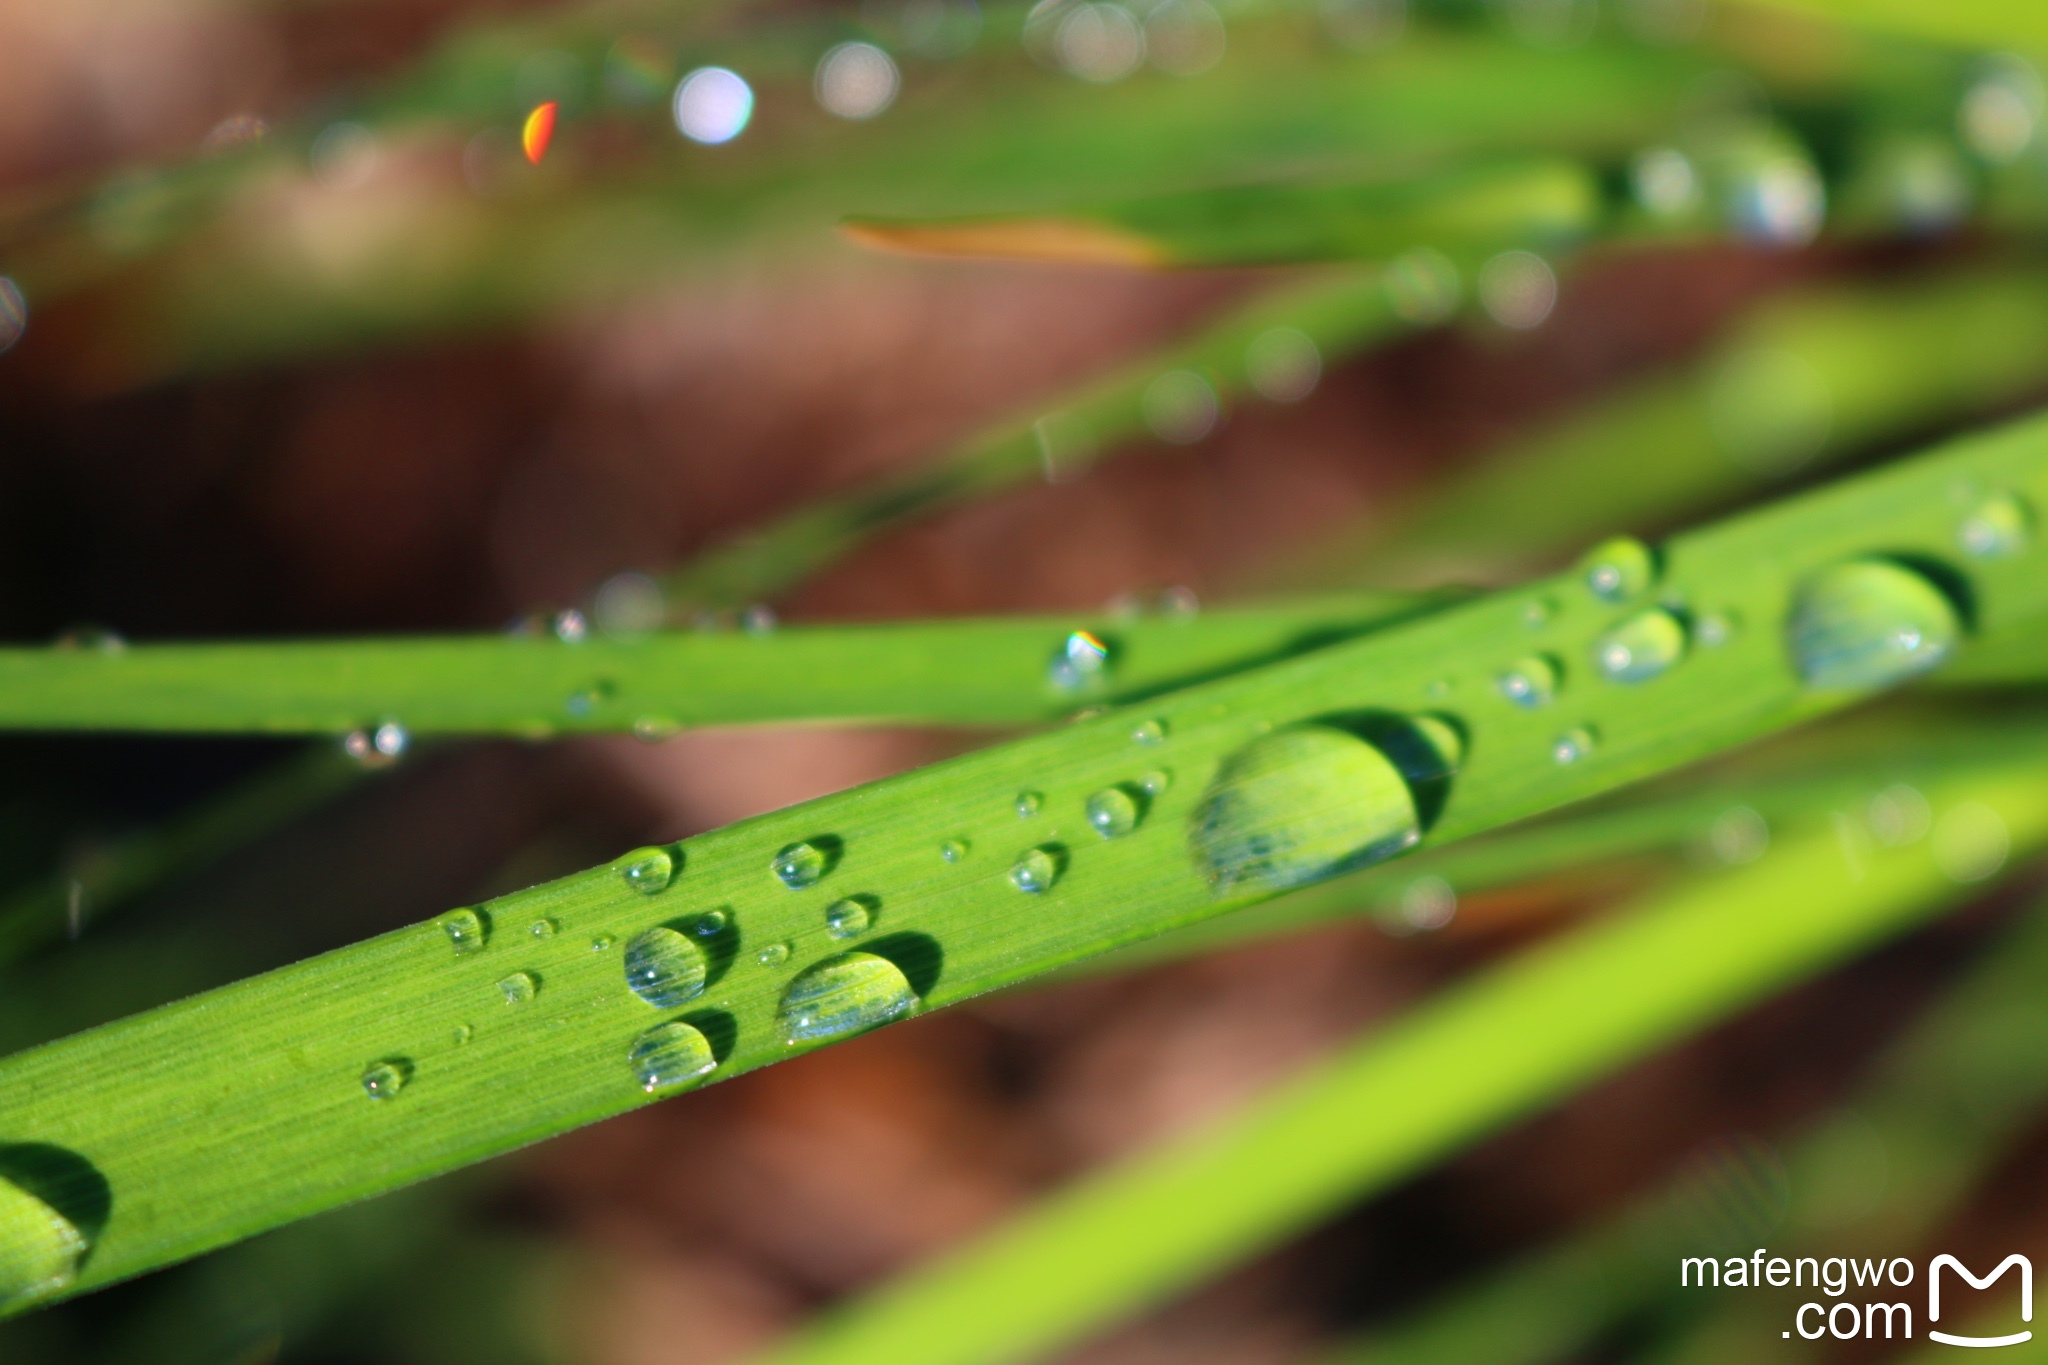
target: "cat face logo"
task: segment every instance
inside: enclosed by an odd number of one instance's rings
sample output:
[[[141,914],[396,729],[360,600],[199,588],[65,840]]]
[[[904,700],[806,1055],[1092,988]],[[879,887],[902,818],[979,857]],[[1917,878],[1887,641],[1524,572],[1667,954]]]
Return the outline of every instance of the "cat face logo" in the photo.
[[[1928,1317],[1930,1324],[1940,1320],[1941,1273],[1944,1267],[1952,1269],[1975,1289],[1987,1289],[2009,1269],[2018,1268],[2021,1294],[2021,1321],[2030,1323],[2032,1314],[2032,1266],[2027,1257],[2019,1254],[2010,1255],[1989,1274],[1979,1278],[1953,1256],[1944,1253],[1933,1260],[1928,1273]],[[1930,1328],[1928,1335],[1932,1340],[1951,1345],[1982,1348],[2016,1345],[2029,1341],[2033,1337],[2030,1329],[2002,1336],[1984,1337],[1950,1334]]]

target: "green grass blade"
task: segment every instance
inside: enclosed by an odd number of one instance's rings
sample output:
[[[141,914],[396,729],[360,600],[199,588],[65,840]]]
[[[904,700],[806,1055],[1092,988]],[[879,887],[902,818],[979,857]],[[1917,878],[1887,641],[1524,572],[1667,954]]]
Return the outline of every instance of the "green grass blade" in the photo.
[[[1953,0],[1933,6],[1910,0],[1740,0],[1743,7],[1783,10],[1869,29],[1972,48],[2005,47],[2048,50],[2048,14],[2028,0]]]
[[[1854,704],[1875,686],[1806,687],[1786,656],[1782,629],[1802,584],[1876,550],[1913,559],[1968,593],[1971,625],[1984,639],[2037,627],[2048,611],[2048,579],[2025,557],[1965,562],[1955,549],[1958,485],[2048,498],[2048,423],[2032,421],[1678,539],[1666,547],[1652,597],[1647,550],[1609,550],[1598,573],[1548,579],[1287,661],[774,813],[488,903],[490,946],[475,952],[476,928],[424,923],[0,1061],[0,1103],[9,1142],[56,1150],[93,1200],[78,1213],[93,1250],[61,1292],[101,1284],[646,1103],[627,1051],[655,1023],[696,1029],[723,1079],[914,1010],[941,1007],[1390,852],[1419,832],[1445,843],[1606,791]],[[1653,680],[1630,684],[1581,675],[1597,644],[1622,623],[1637,640],[1647,602],[1659,599],[1725,618],[1731,630]],[[662,926],[703,991],[652,1010],[627,988],[620,955],[628,941]],[[1572,670],[1551,707],[1522,708],[1495,690],[1498,673],[1525,651],[1551,651]],[[1882,639],[1940,637],[1929,588],[1914,589],[1915,616],[1902,625],[1887,608],[1868,621]],[[811,987],[856,973],[841,1015],[818,1018],[792,981]],[[1114,788],[1127,820],[1104,842],[1085,811]],[[773,866],[799,843],[821,880],[792,890]],[[828,909],[855,896],[871,932],[835,938]],[[1589,587],[1609,580],[1633,602],[1606,601]],[[279,913],[288,913],[295,886],[277,887]],[[635,869],[681,866],[672,882]]]
[[[114,653],[43,647],[0,651],[0,728],[341,734],[394,721],[413,735],[454,733],[541,736],[565,732],[637,732],[654,739],[686,726],[793,721],[846,721],[999,726],[1044,722],[1086,706],[1129,701],[1348,639],[1427,612],[1447,595],[1352,594],[1249,609],[1158,615],[1009,618],[782,628],[758,635],[734,631],[609,637],[599,633],[304,642],[129,646]],[[1077,631],[1089,637],[1069,650]]]
[[[1832,830],[1789,840],[1754,867],[1653,896],[1630,912],[1562,938],[1440,996],[1251,1110],[1058,1194],[967,1252],[846,1311],[771,1359],[782,1365],[976,1365],[1040,1355],[1296,1231],[1341,1202],[1381,1188],[1560,1094],[1958,901],[1964,893],[1923,846],[1874,854],[1865,877],[1852,876]],[[1999,780],[1950,786],[1932,797],[1943,817],[1994,810],[2017,847],[2032,848],[2048,837],[2048,782],[2017,764]]]

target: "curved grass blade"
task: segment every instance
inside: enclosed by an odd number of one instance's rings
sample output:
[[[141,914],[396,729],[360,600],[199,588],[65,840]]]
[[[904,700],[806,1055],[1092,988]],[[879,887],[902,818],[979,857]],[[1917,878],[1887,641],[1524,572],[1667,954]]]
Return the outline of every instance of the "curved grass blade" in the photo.
[[[1947,490],[1962,481],[2048,497],[2048,423],[2033,421],[1677,539],[1657,558],[1641,546],[1609,547],[1590,570],[1476,601],[1355,641],[751,820],[389,934],[0,1061],[5,1141],[32,1146],[65,1177],[46,1193],[74,1211],[9,1227],[51,1229],[37,1260],[49,1273],[8,1286],[17,1305],[134,1275],[316,1211],[454,1168],[710,1079],[722,1079],[925,1009],[941,1007],[1427,840],[1445,843],[1606,791],[1850,705],[1880,688],[1862,644],[1916,655],[1947,635],[1941,595],[1902,565],[1967,591],[1970,624],[1984,638],[2035,628],[2048,612],[2048,576],[2020,560],[1956,563]],[[1550,651],[1576,671],[1620,640],[1666,652],[1672,611],[1660,599],[1744,625],[1649,680],[1570,676],[1554,707],[1524,708],[1493,690],[1497,673],[1525,651]],[[1809,687],[1785,652],[1787,621],[1817,684]],[[1827,921],[1781,916],[1788,946]],[[1754,961],[1704,953],[1698,967]]]
[[[999,726],[1047,722],[1087,706],[1126,702],[1338,642],[1424,614],[1451,595],[1359,594],[1249,609],[1127,617],[1015,618],[781,628],[767,633],[660,633],[621,638],[568,634],[307,642],[129,646],[116,653],[44,647],[0,651],[0,728],[339,734],[396,723],[407,734],[510,734],[535,737],[567,732],[634,732],[657,739],[685,726],[825,720]]]
[[[1298,263],[1337,260],[1383,260],[1422,245],[1461,254],[1574,241],[1593,230],[1602,212],[1601,194],[1592,173],[1577,163],[1553,159],[1466,166],[1405,179],[1360,183],[1286,183],[1228,186],[1038,215],[924,219],[852,218],[841,229],[863,245],[908,252],[1166,267]]]
[[[1036,1357],[1234,1262],[1586,1082],[1954,904],[1966,894],[1925,846],[1877,852],[1857,878],[1831,831],[1790,839],[1753,867],[1656,894],[1613,918],[1555,940],[1444,993],[1245,1113],[1091,1178],[1043,1203],[967,1251],[841,1313],[770,1358],[780,1365],[976,1365]],[[2048,780],[2018,763],[1997,779],[1958,784],[1932,794],[1941,818],[1997,818],[2017,849],[2048,841]]]

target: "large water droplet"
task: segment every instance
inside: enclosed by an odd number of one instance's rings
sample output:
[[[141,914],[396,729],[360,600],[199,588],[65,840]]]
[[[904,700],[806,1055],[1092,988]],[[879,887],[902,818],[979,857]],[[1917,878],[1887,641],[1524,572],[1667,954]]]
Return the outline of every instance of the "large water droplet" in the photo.
[[[642,932],[628,942],[624,955],[625,982],[636,996],[655,1008],[674,1008],[703,993],[709,968],[702,950],[685,935],[667,926],[658,926]]]
[[[796,976],[785,990],[777,1011],[784,1039],[791,1044],[838,1038],[900,1018],[912,1012],[918,1002],[907,978],[893,962],[873,954],[852,951],[819,963]]]
[[[500,994],[508,1006],[522,1006],[532,1001],[537,994],[539,987],[535,976],[525,972],[515,972],[501,979],[497,984]]]
[[[1048,665],[1048,676],[1053,685],[1063,691],[1078,691],[1106,678],[1110,664],[1110,646],[1090,631],[1075,631],[1066,637],[1052,655]]]
[[[674,858],[667,849],[659,847],[647,847],[629,852],[615,864],[623,880],[636,891],[649,895],[664,891],[673,879],[675,868]]]
[[[1581,559],[1581,573],[1589,589],[1602,600],[1613,602],[1627,601],[1639,596],[1653,584],[1656,578],[1656,563],[1653,553],[1642,542],[1631,537],[1615,537],[1594,547]]]
[[[1595,657],[1602,674],[1615,682],[1640,683],[1661,676],[1682,659],[1687,648],[1687,634],[1684,626],[1674,614],[1661,608],[1653,608],[1628,618],[1603,635],[1595,645]]]
[[[771,865],[775,876],[787,887],[793,890],[803,889],[814,885],[824,877],[830,865],[830,858],[825,850],[809,842],[800,842],[786,846],[775,855]]]
[[[57,1294],[72,1283],[90,1243],[84,1233],[58,1210],[10,1180],[0,1179],[0,1306],[10,1306]]]
[[[1130,833],[1137,828],[1143,813],[1138,799],[1128,790],[1118,785],[1094,792],[1086,799],[1085,812],[1089,825],[1105,839],[1115,839]]]
[[[1811,687],[1826,689],[1873,689],[1896,683],[1939,664],[1953,649],[1961,634],[1961,623],[1948,597],[1920,573],[1885,560],[1851,560],[1829,567],[1807,581],[1797,591],[1787,623],[1787,643],[1800,676]]]
[[[1558,688],[1558,668],[1544,656],[1528,656],[1514,662],[1497,680],[1497,688],[1505,698],[1519,706],[1532,709],[1546,705],[1554,699]]]
[[[825,920],[828,932],[833,938],[844,939],[855,937],[867,931],[872,922],[873,914],[871,907],[859,898],[846,898],[835,902],[825,910]]]
[[[1984,500],[1968,515],[1958,528],[1958,539],[1963,549],[1974,557],[1988,559],[2012,557],[2026,549],[2032,539],[2033,521],[2031,510],[2024,501],[2012,494],[1998,494]]]
[[[380,1060],[369,1065],[361,1075],[361,1085],[366,1094],[372,1099],[387,1100],[397,1095],[407,1082],[409,1069],[401,1060]]]
[[[670,1089],[696,1081],[716,1069],[718,1063],[710,1043],[700,1029],[680,1021],[671,1021],[650,1028],[639,1035],[630,1046],[629,1057],[637,1081],[646,1092]]]
[[[1270,733],[1246,745],[1224,760],[1196,812],[1190,829],[1194,854],[1220,892],[1241,886],[1280,889],[1300,885],[1387,858],[1419,841],[1421,820],[1412,791],[1393,761],[1372,744],[1347,731],[1324,725],[1308,725]]]
[[[1046,846],[1030,849],[1019,855],[1008,873],[1009,879],[1018,890],[1030,894],[1040,894],[1050,889],[1060,877],[1061,859],[1057,851]]]

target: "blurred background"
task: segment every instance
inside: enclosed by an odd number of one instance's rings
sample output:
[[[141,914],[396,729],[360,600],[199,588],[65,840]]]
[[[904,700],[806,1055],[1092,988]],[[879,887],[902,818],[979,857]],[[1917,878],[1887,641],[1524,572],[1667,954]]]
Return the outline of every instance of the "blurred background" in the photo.
[[[0,9],[0,628],[15,643],[644,627],[766,630],[787,622],[1090,609],[1182,611],[1315,587],[1501,583],[1564,562],[1603,532],[1659,533],[2027,407],[2048,391],[2048,284],[2032,236],[2048,219],[2042,83],[2014,32],[1865,32],[1796,7],[1683,0],[863,0],[455,0],[75,0]],[[1025,988],[899,1026],[0,1327],[8,1361],[700,1364],[747,1359],[829,1307],[960,1244],[1078,1174],[1224,1113],[1416,999],[1652,876],[1630,863],[1358,916],[1216,952]],[[10,736],[0,746],[0,926],[42,925],[7,941],[0,1037],[11,1050],[617,855],[953,754],[995,735],[811,727],[448,745]],[[1310,1360],[1680,1183],[1718,1220],[1768,1232],[1783,1202],[1785,1135],[1848,1104],[1874,1059],[1980,956],[2026,896],[2024,868],[1963,913],[1614,1078],[1073,1354],[1101,1365]],[[1934,1225],[1944,1246],[2048,1244],[2040,1125],[2017,1121]],[[1675,1358],[1658,1309],[1621,1312],[1557,1359]],[[1721,823],[1682,854],[1740,862],[1740,829]]]

